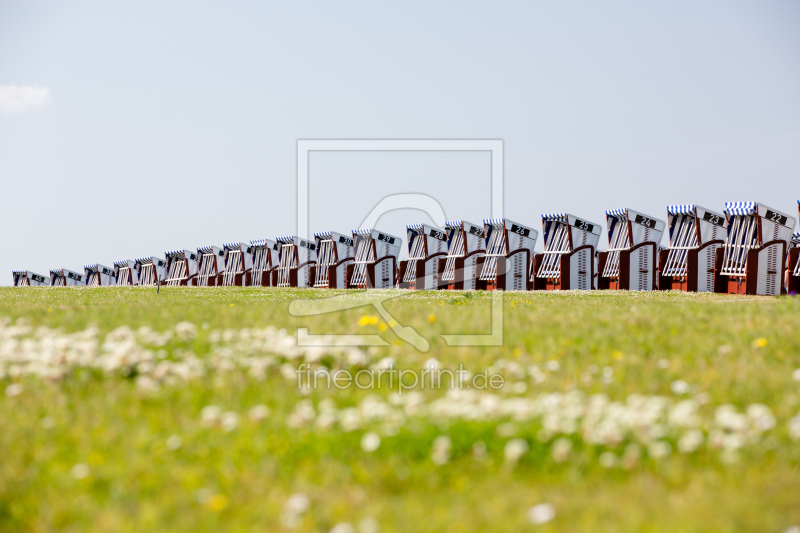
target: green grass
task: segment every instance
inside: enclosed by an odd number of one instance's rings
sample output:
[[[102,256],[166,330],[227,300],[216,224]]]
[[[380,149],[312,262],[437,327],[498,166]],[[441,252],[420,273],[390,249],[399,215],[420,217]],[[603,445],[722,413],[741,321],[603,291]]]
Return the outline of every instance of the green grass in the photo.
[[[383,305],[398,323],[413,328],[431,344],[425,353],[399,340],[371,305],[313,317],[291,317],[287,307],[297,298],[323,298],[343,291],[231,288],[165,288],[160,289],[0,289],[0,316],[9,319],[0,340],[0,531],[289,531],[285,506],[292,493],[307,494],[311,505],[295,524],[297,531],[327,531],[336,524],[374,518],[382,531],[782,531],[800,521],[800,442],[792,439],[788,422],[800,412],[800,383],[791,376],[800,366],[800,298],[755,298],[667,293],[505,293],[503,345],[449,348],[440,335],[490,333],[491,294],[403,291]],[[252,350],[237,342],[242,330],[268,327],[319,334],[380,334],[389,345],[366,349],[371,364],[390,356],[399,368],[419,369],[433,357],[446,369],[462,365],[475,374],[487,368],[504,374],[506,385],[494,394],[501,398],[533,398],[548,393],[579,391],[625,402],[630,395],[663,396],[673,403],[699,397],[700,428],[708,438],[719,406],[730,403],[741,412],[756,402],[770,407],[776,426],[729,456],[705,444],[690,454],[676,450],[677,435],[666,435],[673,451],[661,459],[650,457],[645,448],[636,464],[604,468],[598,457],[610,450],[619,460],[631,438],[616,446],[591,445],[579,433],[567,435],[574,448],[562,463],[553,458],[553,439],[541,439],[542,423],[539,418],[508,423],[508,419],[469,420],[410,414],[393,432],[379,419],[353,430],[289,422],[298,402],[310,400],[319,415],[322,400],[333,399],[338,409],[360,405],[370,394],[388,400],[392,390],[318,389],[306,395],[279,371],[281,358],[259,379],[240,367],[222,371],[219,353]],[[23,348],[9,340],[13,324],[31,327],[21,338],[35,340],[39,326],[58,330],[56,337],[96,327],[99,340],[121,326],[166,331],[187,320],[197,326],[197,336],[144,348],[175,362],[190,352],[211,365],[201,377],[152,389],[137,384],[137,370],[105,372],[79,364],[58,381],[14,373],[7,358]],[[209,404],[239,415],[239,424],[231,431],[201,422],[201,410]],[[526,514],[533,505],[546,502],[556,507],[556,517],[546,524],[531,525]],[[524,439],[530,448],[515,465],[504,459],[504,447],[511,437]],[[430,458],[434,440],[444,434],[452,443],[447,463],[439,465]],[[381,434],[381,446],[370,454],[361,449],[361,438],[368,430]],[[261,423],[248,420],[248,410],[259,403],[268,406],[271,414]],[[446,390],[420,390],[427,404],[445,396]],[[351,368],[336,356],[325,356],[324,366]],[[486,445],[486,457],[476,460],[471,447],[479,441]],[[547,379],[538,383],[525,369],[535,365]],[[676,379],[689,384],[685,395],[671,390]],[[3,394],[12,383],[23,385],[19,394]],[[181,446],[171,450],[166,441],[177,434]],[[365,299],[369,294],[348,291],[348,298]],[[269,348],[243,355],[266,357]],[[87,465],[85,478],[74,466]]]

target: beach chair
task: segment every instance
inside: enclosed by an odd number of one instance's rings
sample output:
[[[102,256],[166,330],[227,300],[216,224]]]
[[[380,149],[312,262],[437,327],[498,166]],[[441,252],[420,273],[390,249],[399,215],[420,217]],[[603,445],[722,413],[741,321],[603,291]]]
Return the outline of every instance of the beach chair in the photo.
[[[347,288],[366,288],[371,289],[394,288],[397,283],[398,256],[402,239],[374,229],[359,229],[351,231],[354,244],[354,263],[347,266]]]
[[[787,252],[796,220],[793,217],[757,202],[728,202],[725,209],[727,232],[725,244],[717,250],[715,265],[715,293],[758,295],[781,295],[785,290],[784,284]]]
[[[99,264],[84,265],[85,284],[89,287],[104,286],[111,286],[116,285],[116,279],[113,269]]]
[[[601,231],[601,225],[566,213],[542,214],[544,252],[534,255],[534,263],[531,273],[534,290],[590,290],[595,288],[595,277],[596,249]]]
[[[139,286],[153,286],[160,285],[165,278],[166,272],[166,263],[165,259],[155,256],[150,256],[136,259],[134,267],[137,271],[138,276]]]
[[[354,258],[354,252],[353,239],[349,236],[333,232],[314,233],[317,259],[314,280],[314,288],[332,288],[343,289],[347,287],[347,267],[353,264]]]
[[[314,243],[296,236],[283,236],[277,238],[279,250],[279,261],[277,281],[277,287],[311,287],[316,264],[316,247]]]
[[[479,261],[478,289],[487,290],[529,290],[533,288],[530,280],[530,267],[534,248],[538,234],[536,230],[504,218],[484,219],[485,249],[485,254]]]
[[[122,260],[120,261],[114,262],[114,267],[115,285],[120,286],[138,286],[138,273],[135,261],[131,260]]]
[[[606,211],[609,249],[598,254],[598,289],[650,291],[657,288],[657,256],[665,225],[665,221],[625,208]]]
[[[54,287],[80,287],[85,286],[85,278],[84,274],[80,274],[66,269],[50,269],[50,285]]]
[[[169,286],[194,286],[198,275],[198,256],[197,252],[184,249],[166,252],[167,271],[166,275],[165,284]]]
[[[279,252],[277,242],[269,239],[250,240],[253,266],[250,281],[251,286],[271,287],[277,285],[277,267],[279,263]]]
[[[714,292],[716,250],[724,244],[726,233],[725,229],[726,223],[725,216],[697,205],[672,205],[667,207],[670,244],[667,248],[659,251],[659,273],[658,290],[677,290],[693,292]]]
[[[17,287],[26,286],[50,286],[50,278],[45,276],[40,275],[30,271],[24,270],[19,271],[12,271],[13,279],[13,286]]]
[[[253,265],[251,245],[244,242],[238,242],[234,243],[227,243],[223,245],[225,268],[223,279],[223,286],[248,286],[251,284],[252,268]]]
[[[408,258],[399,262],[398,279],[400,288],[416,290],[437,290],[439,286],[439,261],[447,257],[447,241],[446,230],[425,224],[413,224],[407,226]]]
[[[445,258],[438,261],[439,279],[439,288],[447,290],[473,290],[477,288],[479,260],[483,259],[485,255],[485,232],[483,226],[462,220],[454,220],[445,222],[445,228],[447,235],[447,254]]]
[[[207,287],[214,286],[221,286],[225,268],[224,251],[216,246],[210,245],[197,248],[198,264],[198,274],[196,278],[198,286],[203,286]]]

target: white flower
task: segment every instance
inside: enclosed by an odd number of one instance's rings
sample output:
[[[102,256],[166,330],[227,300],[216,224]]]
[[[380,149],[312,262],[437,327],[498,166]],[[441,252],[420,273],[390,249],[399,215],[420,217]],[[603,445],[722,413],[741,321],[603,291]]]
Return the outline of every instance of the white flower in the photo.
[[[284,507],[287,512],[297,515],[307,512],[310,506],[310,499],[303,493],[299,492],[290,496],[285,503]]]
[[[499,424],[496,428],[496,432],[499,437],[503,438],[507,438],[515,436],[518,432],[518,426],[510,421],[505,423]]]
[[[212,405],[208,405],[201,410],[201,420],[204,425],[209,426],[213,426],[219,424],[222,413],[222,410],[218,406]]]
[[[77,480],[81,480],[86,478],[90,475],[90,471],[89,466],[83,463],[80,463],[73,466],[70,471],[70,475]]]
[[[704,439],[702,431],[696,429],[692,429],[683,434],[680,438],[677,443],[678,450],[684,454],[696,451],[702,444]]]
[[[599,459],[599,463],[602,467],[607,468],[611,468],[615,466],[617,461],[616,455],[614,453],[609,451],[605,451],[600,455]]]
[[[180,436],[176,435],[171,435],[166,441],[167,448],[171,450],[175,450],[181,447],[182,443]]]
[[[795,440],[800,440],[800,414],[790,419],[789,424],[789,433],[791,438]]]
[[[330,529],[330,533],[354,533],[355,530],[351,524],[346,522],[343,522],[336,525]]]
[[[660,459],[669,455],[671,451],[671,447],[669,443],[664,441],[654,441],[649,445],[648,449],[648,453],[652,458],[656,459]]]
[[[43,418],[40,421],[40,426],[44,429],[50,429],[54,427],[55,427],[56,423],[55,419],[51,417],[48,416]]]
[[[445,436],[439,436],[434,441],[431,456],[433,462],[438,465],[446,464],[449,460],[451,445],[451,441],[449,437]]]
[[[251,421],[255,423],[259,423],[269,416],[270,410],[266,405],[260,404],[251,408],[248,412],[248,416]]]
[[[194,324],[189,322],[184,321],[179,323],[175,327],[175,333],[177,337],[181,340],[186,341],[193,340],[197,335],[197,329]]]
[[[800,368],[796,369],[795,369],[792,374],[792,379],[795,381],[800,381]]]
[[[519,438],[508,440],[504,448],[504,454],[506,462],[512,463],[516,463],[522,456],[526,454],[529,448],[527,441]]]
[[[237,428],[239,421],[239,417],[237,413],[232,411],[228,411],[223,414],[221,418],[220,424],[222,428],[225,432],[230,432]]]
[[[776,421],[770,410],[766,405],[760,404],[753,404],[747,407],[747,416],[753,427],[756,431],[761,432],[769,430],[775,427]]]
[[[554,360],[548,360],[545,365],[548,371],[555,372],[560,369],[560,365],[558,361]]]
[[[527,514],[530,522],[535,525],[543,524],[551,521],[555,518],[556,512],[555,507],[549,503],[542,503],[532,507]]]
[[[678,395],[682,395],[688,393],[690,388],[689,385],[684,381],[679,379],[671,382],[671,389],[674,394]]]
[[[8,397],[13,397],[19,395],[24,391],[23,386],[19,383],[12,383],[6,387],[5,392]]]
[[[377,520],[371,517],[366,517],[359,522],[359,533],[378,533],[380,529],[379,522],[378,524]]]
[[[551,451],[553,459],[557,462],[563,462],[567,460],[572,449],[572,441],[566,438],[562,437],[554,441]]]
[[[671,364],[669,360],[664,358],[663,358],[658,361],[658,367],[661,369],[667,369],[670,365]]]
[[[381,443],[380,436],[373,432],[366,432],[362,437],[361,442],[361,446],[364,451],[368,453],[371,453],[378,449]]]

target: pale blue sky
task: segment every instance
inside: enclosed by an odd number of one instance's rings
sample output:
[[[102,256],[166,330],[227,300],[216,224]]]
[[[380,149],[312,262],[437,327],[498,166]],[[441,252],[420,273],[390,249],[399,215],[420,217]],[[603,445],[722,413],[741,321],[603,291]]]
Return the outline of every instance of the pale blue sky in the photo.
[[[721,211],[725,201],[759,201],[795,215],[800,194],[800,1],[727,2],[620,2],[364,3],[168,2],[0,2],[0,85],[36,85],[50,89],[49,104],[26,112],[0,115],[0,283],[11,284],[11,269],[25,268],[45,274],[49,268],[81,269],[84,264],[153,255],[171,249],[288,234],[295,231],[296,139],[453,138],[505,140],[506,216],[539,229],[541,212],[566,211],[603,224],[605,208],[630,207],[663,219],[667,203],[695,203]],[[311,155],[311,229],[346,232],[355,227],[381,196],[397,192],[428,192],[443,203],[448,217],[478,220],[490,215],[488,195],[489,159],[487,154],[318,154]],[[402,225],[427,219],[414,211],[390,214],[380,223],[388,233],[403,234]]]

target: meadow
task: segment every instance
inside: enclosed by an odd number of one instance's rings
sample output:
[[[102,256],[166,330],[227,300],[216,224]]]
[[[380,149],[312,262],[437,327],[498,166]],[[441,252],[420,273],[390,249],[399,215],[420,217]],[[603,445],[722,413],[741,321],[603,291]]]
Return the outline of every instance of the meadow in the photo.
[[[368,302],[375,292],[256,288],[111,288],[0,288],[0,531],[284,531],[355,532],[602,531],[607,532],[800,531],[800,500],[800,299],[672,293],[584,292],[503,294],[503,342],[496,346],[448,346],[441,335],[490,333],[491,293],[390,291],[384,304],[390,323]],[[298,387],[298,368],[324,383],[337,371],[404,369],[457,370],[461,365],[470,379],[480,373],[502,376],[502,387],[451,388],[446,380],[424,387]],[[295,335],[299,327],[314,335],[379,334],[387,345],[363,347],[298,346]],[[291,316],[291,301],[337,296],[359,307],[315,316]],[[413,328],[430,346],[422,352],[394,334],[396,325]]]

